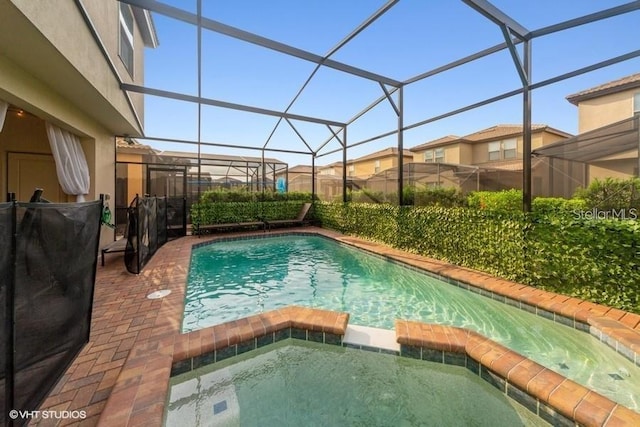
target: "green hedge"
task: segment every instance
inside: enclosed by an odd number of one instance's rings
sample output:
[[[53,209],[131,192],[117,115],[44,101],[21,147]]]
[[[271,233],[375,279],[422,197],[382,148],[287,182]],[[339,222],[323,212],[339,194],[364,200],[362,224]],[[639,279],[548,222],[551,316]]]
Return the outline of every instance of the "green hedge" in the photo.
[[[292,219],[297,217],[305,200],[292,200],[288,201],[272,201],[262,202],[258,201],[248,202],[218,202],[202,201],[191,206],[191,216],[192,222],[196,228],[201,225],[241,222],[249,222],[259,220],[271,220]],[[312,211],[308,217],[312,216]]]
[[[311,192],[290,192],[282,193],[271,191],[257,192],[253,192],[243,189],[236,189],[230,190],[226,189],[207,190],[200,196],[200,202],[245,202],[268,201],[301,201],[310,202],[312,198]]]
[[[365,238],[382,242],[398,248],[479,270],[504,278],[623,309],[640,313],[640,224],[636,221],[602,220],[581,219],[565,213],[560,215],[536,214],[527,215],[520,212],[505,212],[467,208],[415,207],[368,204],[316,203],[315,216],[325,227]]]

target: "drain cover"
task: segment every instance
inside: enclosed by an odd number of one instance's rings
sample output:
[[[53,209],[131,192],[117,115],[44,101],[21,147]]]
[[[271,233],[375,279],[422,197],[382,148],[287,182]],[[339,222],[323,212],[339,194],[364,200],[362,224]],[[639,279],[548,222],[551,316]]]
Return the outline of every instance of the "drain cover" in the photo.
[[[165,290],[161,290],[155,291],[147,295],[147,298],[150,299],[159,299],[165,297],[171,293],[171,290],[163,289]]]
[[[226,410],[227,410],[227,404],[226,400],[221,401],[213,405],[213,411],[214,415],[216,415]]]

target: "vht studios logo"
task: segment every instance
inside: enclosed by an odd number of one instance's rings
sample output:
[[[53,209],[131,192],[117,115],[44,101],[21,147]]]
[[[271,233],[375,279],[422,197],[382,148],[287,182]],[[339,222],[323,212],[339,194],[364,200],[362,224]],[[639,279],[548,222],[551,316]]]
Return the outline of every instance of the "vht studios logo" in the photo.
[[[638,218],[638,210],[634,208],[628,209],[623,209],[601,210],[595,208],[589,211],[575,210],[573,212],[575,219],[613,219],[630,220],[634,220]]]

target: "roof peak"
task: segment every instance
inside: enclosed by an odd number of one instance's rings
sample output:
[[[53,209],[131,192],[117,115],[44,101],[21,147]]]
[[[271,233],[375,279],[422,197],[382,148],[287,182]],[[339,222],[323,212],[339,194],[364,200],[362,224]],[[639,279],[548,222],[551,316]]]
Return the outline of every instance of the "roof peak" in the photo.
[[[567,96],[566,99],[571,103],[577,106],[579,102],[590,99],[610,94],[637,87],[640,87],[640,73],[636,73],[621,78],[598,85],[573,94]]]

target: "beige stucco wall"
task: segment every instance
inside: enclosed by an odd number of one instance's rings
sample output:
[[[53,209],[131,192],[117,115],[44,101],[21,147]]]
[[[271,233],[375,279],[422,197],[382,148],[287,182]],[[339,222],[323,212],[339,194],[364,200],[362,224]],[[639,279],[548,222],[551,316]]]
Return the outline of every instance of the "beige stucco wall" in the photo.
[[[141,95],[132,93],[133,111],[129,102],[129,96],[121,91],[119,80],[141,84],[144,75],[143,64],[144,48],[142,38],[136,26],[134,37],[134,80],[129,75],[118,55],[119,20],[118,2],[102,1],[82,1],[111,59],[105,58],[75,2],[64,0],[35,1],[29,0],[9,0],[0,4],[0,27],[4,29],[0,42],[0,98],[30,113],[28,127],[14,121],[15,117],[9,117],[0,138],[0,190],[4,195],[8,191],[7,164],[8,152],[36,153],[48,156],[51,152],[44,130],[44,121],[48,121],[79,136],[89,169],[91,184],[87,200],[95,200],[102,192],[115,197],[115,134],[138,135],[140,130],[138,119],[142,122],[143,100]],[[103,227],[101,239],[103,244],[113,239],[113,230]],[[115,67],[117,75],[113,72],[110,63]]]
[[[379,161],[379,172],[389,169],[398,165],[398,157],[396,154],[374,159],[369,159],[358,161],[351,161],[347,166],[348,176],[366,177],[376,173],[375,168],[376,161]],[[413,156],[404,156],[404,164],[409,163],[413,161]],[[350,172],[350,165],[353,165],[355,169],[353,173]]]
[[[142,85],[144,78],[144,63],[143,58],[144,44],[139,29],[134,20],[134,71],[132,77],[119,56],[119,3],[116,1],[92,1],[84,3],[86,9],[103,42],[122,81],[126,83],[138,84]],[[143,94],[131,93],[129,95],[133,102],[138,115],[143,122],[144,117]]]
[[[44,83],[34,78],[26,71],[0,56],[0,98],[25,110],[35,116],[40,123],[31,130],[24,130],[24,134],[9,133],[9,127],[0,134],[0,153],[1,157],[0,186],[3,195],[7,193],[7,177],[6,152],[17,151],[29,153],[51,153],[42,120],[47,120],[79,136],[89,169],[91,181],[87,200],[94,200],[102,193],[114,195],[115,144],[113,135],[89,117],[82,111],[54,92]],[[112,230],[103,227],[102,237],[105,242],[113,238]]]
[[[632,156],[628,156],[625,158],[606,160],[595,162],[589,166],[588,172],[589,182],[598,179],[602,180],[608,177],[619,179],[627,179],[632,176],[638,167],[638,162],[635,151]]]
[[[640,92],[640,88],[633,89],[580,102],[578,107],[579,123],[579,133],[583,133],[633,116],[633,100],[634,94]]]
[[[426,151],[439,149],[440,148],[444,148],[444,163],[453,163],[460,164],[464,163],[461,161],[463,150],[462,152],[461,146],[466,144],[455,143],[447,146],[442,146],[434,148],[427,148],[417,151],[413,152],[413,162],[418,163],[424,163],[424,154]]]

